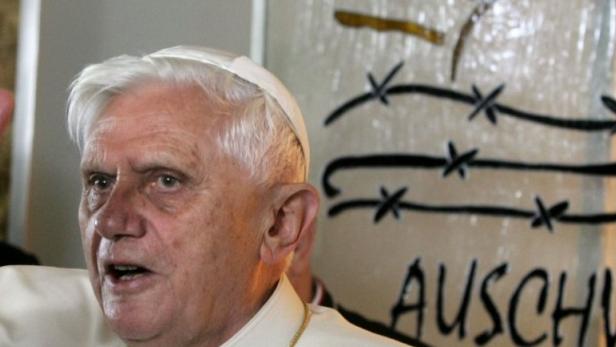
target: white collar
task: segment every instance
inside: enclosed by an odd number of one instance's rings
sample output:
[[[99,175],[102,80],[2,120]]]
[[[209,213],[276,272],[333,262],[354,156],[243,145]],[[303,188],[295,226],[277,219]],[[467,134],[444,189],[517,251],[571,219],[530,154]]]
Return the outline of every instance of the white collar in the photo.
[[[323,301],[324,290],[323,285],[319,279],[313,278],[313,280],[315,284],[315,292],[311,302],[312,305],[321,305],[322,299]]]
[[[304,304],[294,290],[287,277],[283,275],[272,295],[255,315],[234,335],[220,347],[237,347],[248,346],[252,347],[267,346],[287,346],[293,338],[294,334],[299,330],[303,320],[304,310]]]

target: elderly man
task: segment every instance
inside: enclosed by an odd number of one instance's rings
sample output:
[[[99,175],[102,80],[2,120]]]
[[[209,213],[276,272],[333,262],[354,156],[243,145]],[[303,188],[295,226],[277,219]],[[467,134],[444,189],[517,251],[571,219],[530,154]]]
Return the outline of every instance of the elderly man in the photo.
[[[81,151],[82,194],[79,215],[83,246],[91,284],[106,322],[127,345],[147,346],[395,346],[400,344],[352,326],[334,310],[303,304],[284,274],[299,240],[310,229],[318,210],[318,192],[305,181],[309,165],[309,147],[301,113],[292,96],[274,76],[248,59],[213,50],[193,47],[174,47],[142,57],[121,56],[86,68],[73,83],[68,104],[69,132]]]

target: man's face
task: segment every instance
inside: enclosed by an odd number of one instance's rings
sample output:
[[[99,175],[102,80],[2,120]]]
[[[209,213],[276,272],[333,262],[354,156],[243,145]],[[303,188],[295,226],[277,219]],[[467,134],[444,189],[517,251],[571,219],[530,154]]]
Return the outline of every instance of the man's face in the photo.
[[[116,332],[126,340],[175,341],[191,341],[217,334],[240,312],[229,308],[252,304],[251,287],[258,273],[259,248],[262,235],[263,192],[247,178],[248,172],[232,159],[219,151],[214,139],[229,120],[227,113],[233,112],[214,106],[197,87],[182,87],[149,82],[113,99],[94,126],[86,142],[82,158],[83,191],[79,213],[79,219],[85,255],[94,289],[105,315]]]

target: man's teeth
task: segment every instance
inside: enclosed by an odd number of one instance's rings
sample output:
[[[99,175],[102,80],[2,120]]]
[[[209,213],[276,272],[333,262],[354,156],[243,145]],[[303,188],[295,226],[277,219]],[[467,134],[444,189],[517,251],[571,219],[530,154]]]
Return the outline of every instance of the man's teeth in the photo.
[[[120,271],[135,271],[140,267],[135,266],[125,265],[115,265],[114,268],[115,270]]]
[[[141,267],[136,265],[112,265],[110,268],[110,274],[116,278],[123,280],[127,280],[135,278],[146,274],[147,269]]]

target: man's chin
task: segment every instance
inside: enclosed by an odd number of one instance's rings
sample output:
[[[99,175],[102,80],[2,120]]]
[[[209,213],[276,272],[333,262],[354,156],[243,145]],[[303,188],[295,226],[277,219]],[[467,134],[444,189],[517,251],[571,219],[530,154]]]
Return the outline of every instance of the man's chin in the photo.
[[[157,338],[169,323],[164,321],[164,316],[161,311],[161,307],[157,305],[154,301],[141,306],[140,303],[124,302],[107,302],[103,304],[103,311],[106,319],[111,328],[120,338],[126,342],[146,342]]]

